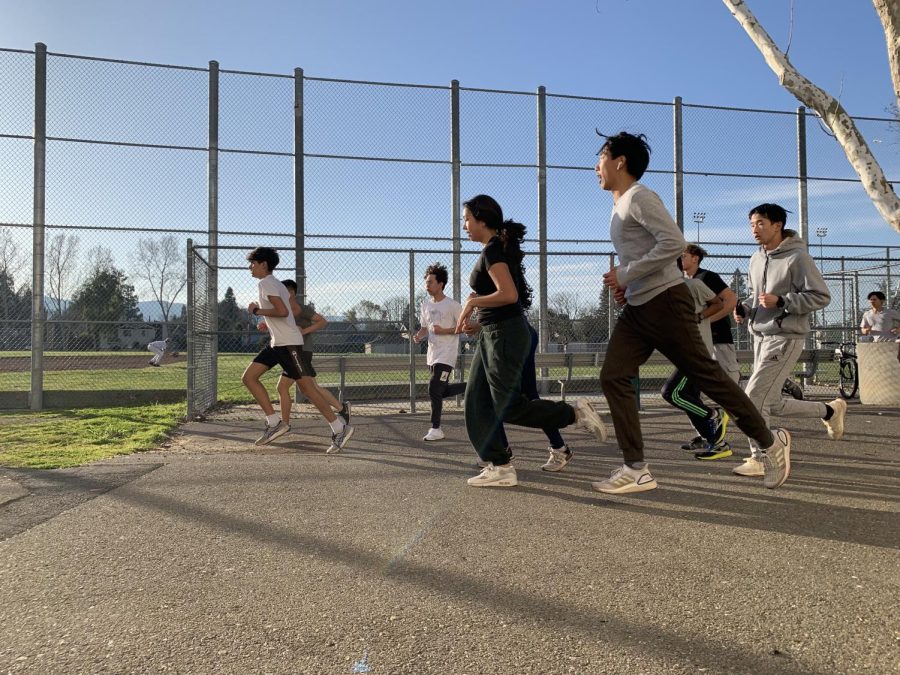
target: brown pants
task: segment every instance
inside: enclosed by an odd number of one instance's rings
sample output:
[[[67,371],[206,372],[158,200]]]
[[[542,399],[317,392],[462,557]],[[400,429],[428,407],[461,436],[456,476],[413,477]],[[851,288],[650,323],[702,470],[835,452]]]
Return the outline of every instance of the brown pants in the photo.
[[[643,443],[636,397],[632,382],[639,374],[639,367],[648,360],[655,348],[700,387],[701,391],[727,411],[740,429],[764,449],[774,444],[774,438],[762,416],[743,391],[710,356],[701,338],[690,293],[684,284],[679,284],[662,292],[646,303],[638,306],[627,305],[615,325],[600,374],[601,384],[609,406],[618,443],[626,462],[643,460]]]

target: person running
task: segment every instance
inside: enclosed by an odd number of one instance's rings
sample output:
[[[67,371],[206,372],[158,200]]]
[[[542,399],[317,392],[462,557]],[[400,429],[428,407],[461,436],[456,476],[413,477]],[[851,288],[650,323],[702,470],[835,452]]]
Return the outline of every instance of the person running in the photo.
[[[663,386],[661,394],[667,402],[685,412],[705,445],[705,449],[695,453],[695,459],[704,460],[724,458],[732,454],[729,444],[724,440],[729,419],[728,414],[724,411],[708,407],[703,400],[699,387],[688,375],[676,369]],[[722,301],[704,282],[697,278],[687,278],[685,283],[691,293],[701,336],[709,354],[714,358],[713,338],[709,319],[720,311]],[[696,443],[693,439],[691,446]]]
[[[154,356],[149,361],[149,365],[156,367],[161,367],[161,362],[167,350],[170,338],[165,338],[167,339],[152,342],[147,345],[147,350],[153,352]]]
[[[247,367],[242,376],[242,381],[264,412],[266,419],[266,426],[262,434],[256,441],[256,445],[265,445],[289,432],[291,425],[275,413],[268,394],[260,379],[263,374],[278,364],[283,370],[282,379],[288,381],[288,388],[279,387],[279,394],[288,393],[280,402],[281,408],[290,410],[291,401],[289,391],[293,382],[299,383],[301,390],[325,417],[332,429],[332,444],[328,451],[336,452],[343,448],[353,435],[353,428],[334,413],[326,401],[319,393],[308,371],[304,372],[304,360],[301,355],[303,339],[290,308],[290,297],[287,288],[271,274],[280,262],[277,250],[266,247],[258,247],[247,254],[251,275],[258,280],[258,302],[249,302],[248,311],[255,316],[264,317],[267,329],[271,336],[270,345],[262,350]]]
[[[749,219],[752,235],[761,247],[750,258],[749,273],[750,297],[738,304],[735,310],[735,319],[741,323],[746,319],[754,339],[754,368],[745,390],[766,421],[771,416],[821,418],[831,439],[838,440],[843,436],[847,403],[839,398],[827,403],[782,397],[783,381],[791,374],[803,348],[810,326],[810,313],[825,307],[830,303],[830,293],[804,242],[795,231],[785,228],[788,213],[778,204],[764,203],[750,210]],[[734,474],[745,476],[762,476],[765,472],[761,447],[757,441],[750,439],[751,456],[733,470]]]
[[[482,250],[469,278],[473,291],[466,300],[457,323],[456,332],[465,332],[471,316],[476,309],[481,330],[476,342],[465,394],[465,422],[469,439],[485,466],[478,475],[468,480],[470,486],[515,486],[518,482],[508,446],[503,441],[498,429],[505,422],[534,428],[557,429],[574,424],[592,433],[602,442],[606,441],[607,431],[604,423],[588,401],[580,398],[575,407],[563,402],[528,399],[522,392],[523,369],[530,349],[530,336],[523,313],[531,304],[532,291],[526,280],[521,246],[526,230],[522,224],[503,219],[503,212],[497,201],[486,195],[478,195],[464,203],[464,227],[470,239],[482,244]]]
[[[679,371],[689,373],[703,392],[728,412],[742,431],[765,449],[765,487],[775,488],[783,484],[790,473],[790,434],[783,429],[770,430],[762,416],[742,390],[708,353],[700,335],[693,301],[675,261],[686,247],[683,235],[667,211],[658,195],[639,182],[649,164],[650,149],[645,136],[623,132],[605,138],[595,169],[601,189],[611,192],[614,200],[609,233],[619,259],[619,265],[603,275],[603,283],[613,290],[616,301],[624,307],[611,335],[600,376],[602,387],[609,405],[618,443],[625,462],[608,479],[591,483],[594,490],[612,495],[656,489],[657,483],[645,461],[638,406],[632,380],[639,376],[639,368],[656,349],[672,362]]]
[[[438,441],[445,437],[441,427],[442,405],[443,399],[463,394],[466,388],[466,382],[451,383],[450,379],[458,357],[459,335],[455,330],[462,308],[456,300],[445,295],[444,291],[448,278],[448,272],[445,266],[439,263],[434,263],[427,268],[424,275],[426,291],[430,298],[423,301],[420,310],[420,329],[412,336],[416,345],[424,339],[428,340],[426,361],[431,373],[429,384],[429,394],[431,405],[431,427],[423,438],[424,441]]]
[[[314,333],[325,328],[328,324],[327,319],[317,313],[312,305],[302,304],[297,301],[297,283],[292,279],[282,280],[283,285],[287,288],[290,300],[290,307],[304,340],[301,355],[310,379],[332,410],[342,417],[345,423],[350,423],[350,403],[346,401],[341,402],[327,389],[318,384],[316,372],[312,364]],[[296,387],[299,399],[302,391],[298,383]],[[284,420],[285,411],[281,411]],[[291,393],[288,389],[288,399]]]
[[[869,336],[874,342],[892,342],[900,338],[900,313],[893,309],[884,307],[886,296],[882,291],[873,291],[868,294],[867,298],[872,308],[864,313],[860,326],[860,332],[865,336]]]

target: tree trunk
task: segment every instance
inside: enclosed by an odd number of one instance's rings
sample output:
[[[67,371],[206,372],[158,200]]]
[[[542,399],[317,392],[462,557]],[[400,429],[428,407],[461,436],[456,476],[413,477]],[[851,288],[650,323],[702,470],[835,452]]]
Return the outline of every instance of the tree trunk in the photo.
[[[800,74],[756,19],[743,0],[723,0],[725,5],[748,34],[778,78],[781,85],[808,107],[816,111],[835,136],[876,208],[888,224],[900,234],[900,200],[852,119],[836,99]],[[898,47],[897,32],[899,13],[896,0],[873,0],[884,25],[890,52],[893,82],[896,90],[900,77],[896,56]]]

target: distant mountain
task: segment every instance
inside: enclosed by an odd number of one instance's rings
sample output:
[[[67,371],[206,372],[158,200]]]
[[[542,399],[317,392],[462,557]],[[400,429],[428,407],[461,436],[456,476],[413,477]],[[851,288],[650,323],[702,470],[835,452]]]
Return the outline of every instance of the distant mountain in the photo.
[[[159,303],[154,301],[138,302],[138,307],[142,314],[145,321],[160,321],[163,317]],[[169,313],[170,320],[174,319],[180,316],[185,306],[183,303],[173,303]]]

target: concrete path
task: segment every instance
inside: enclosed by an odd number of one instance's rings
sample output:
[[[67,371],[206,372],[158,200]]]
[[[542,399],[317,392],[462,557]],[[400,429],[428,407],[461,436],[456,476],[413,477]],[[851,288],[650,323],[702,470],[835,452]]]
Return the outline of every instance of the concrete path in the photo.
[[[580,431],[565,434],[577,457],[560,475],[541,472],[546,443],[539,431],[511,429],[520,483],[517,488],[469,489],[464,480],[475,473],[461,413],[451,404],[445,416],[446,441],[426,445],[427,414],[402,414],[395,408],[353,408],[356,433],[347,451],[327,456],[328,428],[304,412],[293,433],[269,448],[253,447],[260,416],[248,408],[236,408],[192,424],[162,449],[67,471],[0,471],[0,672],[23,673],[879,673],[898,672],[900,563],[898,447],[900,411],[853,405],[844,441],[830,442],[818,420],[785,421],[794,434],[793,477],[778,491],[730,474],[734,461],[699,462],[677,445],[691,435],[685,418],[664,407],[643,413],[648,458],[661,489],[632,496],[608,497],[591,492],[589,484],[621,463],[614,445],[599,447]],[[735,429],[729,439],[744,454],[744,444]]]

